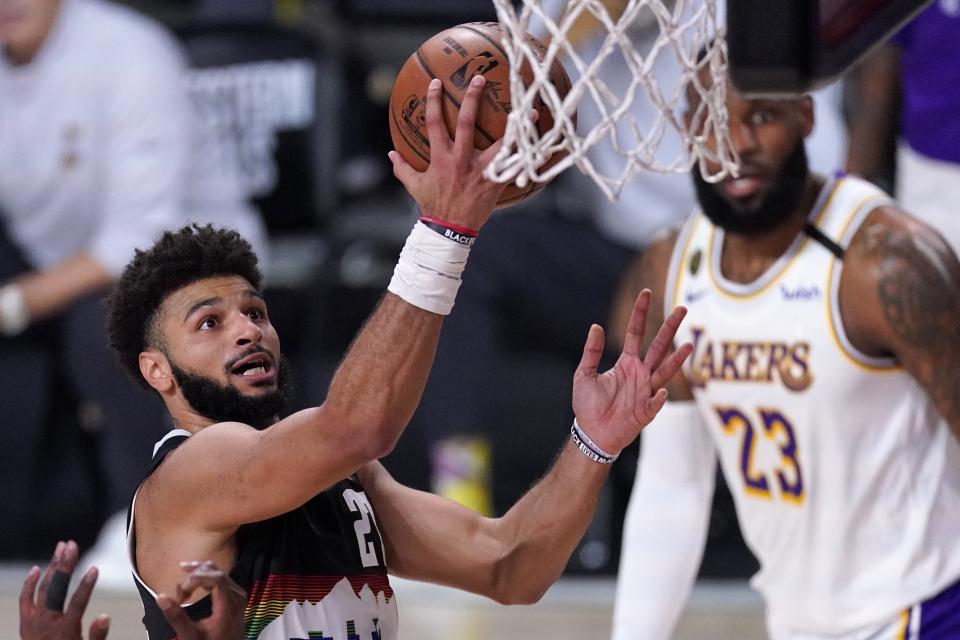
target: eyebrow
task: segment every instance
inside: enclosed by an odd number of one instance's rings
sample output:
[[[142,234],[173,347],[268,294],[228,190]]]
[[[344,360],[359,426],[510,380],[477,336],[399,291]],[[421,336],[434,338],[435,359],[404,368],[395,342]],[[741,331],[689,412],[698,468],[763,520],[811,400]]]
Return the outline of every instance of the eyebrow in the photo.
[[[212,306],[223,302],[223,297],[215,296],[201,300],[190,307],[186,313],[183,320],[185,322],[197,311],[203,307]],[[254,298],[264,300],[262,294],[258,291],[252,288],[248,288],[242,292],[242,295],[247,298]]]

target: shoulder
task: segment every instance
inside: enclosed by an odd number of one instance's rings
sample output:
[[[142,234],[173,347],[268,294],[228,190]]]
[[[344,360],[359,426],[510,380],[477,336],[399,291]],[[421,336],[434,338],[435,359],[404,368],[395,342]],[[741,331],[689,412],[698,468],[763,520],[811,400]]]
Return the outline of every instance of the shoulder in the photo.
[[[935,229],[895,206],[880,206],[870,212],[852,238],[845,255],[845,270],[869,277],[877,277],[895,267],[911,269],[922,269],[934,264],[942,264],[956,259],[948,243]]]
[[[139,491],[138,504],[149,504],[154,502],[175,513],[191,506],[194,501],[184,502],[180,499],[196,494],[197,488],[233,480],[222,473],[223,465],[217,465],[219,461],[236,457],[236,452],[246,450],[253,452],[256,448],[256,440],[262,432],[242,423],[224,422],[205,427],[194,433],[164,455],[163,459],[144,480]]]
[[[844,319],[852,338],[859,334],[861,343],[868,347],[867,352],[888,353],[896,351],[896,345],[903,342],[921,344],[929,340],[925,321],[954,306],[956,297],[960,292],[960,264],[950,246],[936,230],[894,206],[880,206],[871,211],[853,237],[846,251],[840,287],[840,304]]]
[[[611,344],[618,346],[622,345],[627,323],[636,298],[643,289],[650,289],[652,293],[650,312],[647,317],[647,335],[652,338],[663,319],[663,303],[667,281],[667,274],[674,245],[677,241],[678,231],[672,229],[665,231],[637,254],[622,276],[615,295],[608,324],[610,328]]]
[[[644,253],[648,255],[651,263],[659,265],[664,262],[668,263],[681,232],[681,228],[675,227],[662,231],[646,248]]]
[[[132,9],[102,0],[73,0],[77,3],[74,7],[79,37],[90,43],[96,43],[98,58],[116,68],[140,69],[141,73],[148,74],[155,69],[164,67],[180,69],[185,63],[177,40],[161,23]],[[96,33],[98,38],[90,39],[90,33]]]
[[[205,427],[195,432],[168,454],[153,475],[162,478],[166,476],[178,476],[186,470],[196,471],[195,465],[213,455],[223,456],[232,448],[247,446],[262,433],[248,425],[236,422],[222,422]]]
[[[667,274],[674,249],[680,235],[680,229],[672,228],[663,231],[654,241],[638,252],[628,271],[628,277],[632,280],[637,292],[646,287],[662,294],[666,281]]]

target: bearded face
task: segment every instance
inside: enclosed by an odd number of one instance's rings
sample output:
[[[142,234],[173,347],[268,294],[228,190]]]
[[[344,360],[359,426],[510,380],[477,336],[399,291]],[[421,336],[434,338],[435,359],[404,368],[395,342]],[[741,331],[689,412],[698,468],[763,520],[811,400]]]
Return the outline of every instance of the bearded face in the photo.
[[[795,212],[802,200],[809,170],[803,139],[798,139],[778,174],[769,178],[769,189],[744,190],[749,196],[740,198],[731,195],[730,191],[737,192],[738,182],[748,187],[758,187],[761,181],[756,173],[730,180],[729,184],[735,185],[734,189],[726,189],[727,181],[716,184],[707,183],[696,168],[691,172],[698,200],[704,213],[713,224],[731,233],[750,235],[767,232],[778,227]],[[748,173],[751,168],[745,164],[744,168]]]
[[[212,378],[199,373],[192,373],[183,369],[170,360],[173,375],[186,401],[194,411],[216,422],[240,422],[262,430],[273,424],[287,407],[290,397],[289,371],[286,360],[281,358],[275,387],[262,395],[245,395],[229,383],[223,384]]]

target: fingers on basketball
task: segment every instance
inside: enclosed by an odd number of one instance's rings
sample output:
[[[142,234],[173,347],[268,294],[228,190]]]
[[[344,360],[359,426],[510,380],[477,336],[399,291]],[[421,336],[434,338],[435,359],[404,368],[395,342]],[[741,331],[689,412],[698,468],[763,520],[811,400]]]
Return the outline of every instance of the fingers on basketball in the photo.
[[[502,26],[496,23],[467,23],[444,31],[427,40],[411,55],[397,76],[390,100],[389,124],[394,147],[413,169],[424,172],[430,161],[430,153],[436,136],[427,126],[427,85],[434,78],[442,82],[441,112],[449,136],[465,143],[471,140],[475,148],[485,151],[477,159],[486,166],[501,147],[491,148],[503,137],[512,105],[510,90],[510,67],[508,58],[500,43],[506,34]],[[496,206],[502,208],[515,204],[539,192],[548,183],[527,180],[522,187],[510,182],[501,192]],[[486,81],[480,92],[473,126],[469,129],[458,115],[471,85],[471,79],[481,75]],[[558,94],[562,97],[570,90],[569,78],[559,62],[555,60],[548,73]],[[537,110],[536,122],[541,135],[553,127],[553,118],[548,108]],[[534,73],[526,62],[520,73],[528,85],[533,81]],[[562,159],[566,152],[556,152],[549,159],[543,170]],[[538,41],[535,47],[539,52],[546,49]],[[462,124],[464,136],[457,131]]]

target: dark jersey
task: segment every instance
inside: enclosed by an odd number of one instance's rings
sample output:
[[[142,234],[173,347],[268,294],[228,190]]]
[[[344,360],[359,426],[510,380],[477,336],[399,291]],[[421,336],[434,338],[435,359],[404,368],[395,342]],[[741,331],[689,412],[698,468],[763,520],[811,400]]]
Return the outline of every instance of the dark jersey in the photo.
[[[316,496],[299,508],[268,520],[242,526],[237,531],[237,559],[230,576],[249,592],[244,614],[246,638],[262,640],[392,640],[396,637],[397,613],[395,598],[388,579],[382,542],[371,506],[358,482],[352,477],[339,482]],[[177,637],[155,603],[155,594],[134,573],[145,611],[143,621],[151,640],[168,640]],[[147,477],[158,467],[165,457],[189,437],[188,431],[174,430],[157,445]],[[192,619],[200,619],[210,614],[212,600],[208,596],[186,608]],[[134,495],[130,512],[130,552],[135,568],[136,546],[133,523],[136,499]]]

